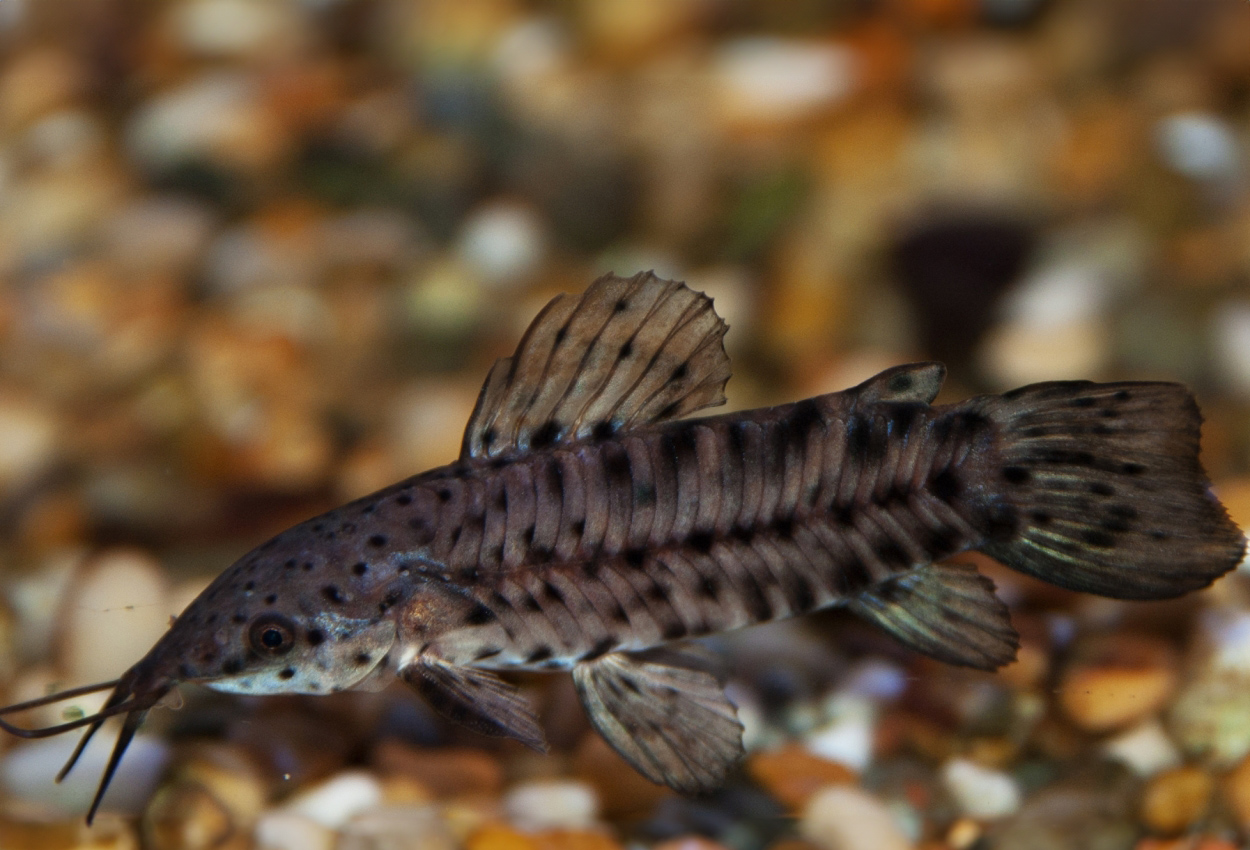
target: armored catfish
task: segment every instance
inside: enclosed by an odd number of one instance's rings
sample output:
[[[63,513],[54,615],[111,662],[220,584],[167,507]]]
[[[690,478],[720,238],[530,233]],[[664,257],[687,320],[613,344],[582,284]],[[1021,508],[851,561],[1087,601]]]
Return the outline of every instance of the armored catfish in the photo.
[[[87,728],[62,777],[107,717],[125,718],[88,818],[93,816],[116,767],[147,711],[181,682],[246,694],[319,693],[384,685],[395,675],[412,685],[439,712],[474,729],[544,747],[542,730],[521,695],[496,670],[570,670],[593,726],[642,775],[682,791],[699,791],[719,784],[742,753],[740,725],[716,678],[664,644],[833,606],[845,606],[921,652],[950,663],[991,669],[1013,660],[1018,639],[990,581],[969,567],[939,562],[961,551],[977,549],[1013,568],[1061,586],[1123,599],[1161,599],[1204,587],[1241,561],[1245,538],[1211,494],[1198,458],[1200,415],[1190,392],[1175,383],[1052,382],[932,407],[945,373],[937,362],[899,366],[848,390],[775,407],[704,418],[681,417],[721,402],[730,371],[722,341],[727,328],[704,295],[648,273],[597,279],[581,297],[557,296],[534,320],[514,354],[491,369],[465,432],[461,458],[297,525],[240,558],[186,609],[152,650],[119,679],[8,707],[4,714],[111,687],[113,693],[97,714],[43,729],[3,728],[28,738]]]

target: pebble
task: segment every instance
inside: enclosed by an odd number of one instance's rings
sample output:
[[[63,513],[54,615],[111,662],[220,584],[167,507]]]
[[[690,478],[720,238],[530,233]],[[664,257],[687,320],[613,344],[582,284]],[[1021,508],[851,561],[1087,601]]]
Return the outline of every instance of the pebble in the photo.
[[[1134,845],[1134,850],[1239,850],[1239,846],[1226,839],[1201,835],[1193,835],[1174,839],[1144,838]]]
[[[372,754],[372,764],[382,774],[408,777],[420,783],[439,799],[465,796],[498,796],[504,785],[503,769],[498,759],[478,749],[464,748],[417,749],[389,739],[378,745]]]
[[[7,494],[27,483],[54,462],[61,449],[59,428],[56,412],[35,398],[24,396],[0,385],[0,494]]]
[[[1151,718],[1108,739],[1103,745],[1103,752],[1109,757],[1126,765],[1138,776],[1148,778],[1162,771],[1178,766],[1181,761],[1181,754],[1157,718]]]
[[[160,564],[146,552],[130,549],[113,549],[103,553],[81,565],[64,600],[65,619],[59,641],[62,664],[70,684],[84,684],[116,677],[142,658],[167,629],[172,612],[168,598],[168,583]]]
[[[1059,701],[1066,715],[1081,729],[1091,732],[1104,732],[1126,727],[1155,713],[1165,705],[1176,690],[1177,680],[1176,671],[1165,663],[1152,666],[1118,667],[1114,666],[1076,667],[1064,675],[1059,687]]]
[[[1240,762],[1225,776],[1222,786],[1222,795],[1237,823],[1244,832],[1250,832],[1250,756]]]
[[[550,780],[524,783],[510,788],[503,798],[503,807],[509,821],[519,829],[530,831],[559,829],[570,830],[584,830],[596,825],[599,813],[599,802],[594,789],[586,783],[568,780]]]
[[[864,697],[849,693],[839,693],[827,701],[826,707],[832,718],[826,723],[805,734],[804,746],[815,755],[826,760],[841,763],[855,771],[862,771],[871,763],[876,713],[874,702]]]
[[[389,805],[363,811],[343,826],[334,850],[456,850],[459,846],[442,822],[437,809],[432,806],[411,806]]]
[[[0,786],[10,798],[78,818],[89,807],[112,749],[112,737],[101,733],[85,750],[73,772],[60,783],[53,781],[77,744],[77,735],[68,735],[20,743],[0,756]],[[170,746],[159,737],[141,733],[134,738],[104,798],[101,810],[133,815],[142,811],[155,789],[170,756]]]
[[[753,752],[748,759],[745,767],[752,779],[764,788],[790,811],[800,811],[815,793],[828,786],[854,784],[856,774],[842,763],[816,756],[803,746],[791,743],[778,749]]]
[[[294,7],[285,3],[274,3],[263,0],[193,0],[174,7],[173,19],[176,36],[190,52],[206,57],[222,58],[270,55],[281,49],[283,41],[289,41],[299,32],[300,19],[294,13]]]
[[[865,791],[851,786],[830,786],[816,793],[807,803],[798,825],[799,834],[824,850],[910,850],[912,843],[901,829],[890,809],[879,799]]]
[[[1250,397],[1250,325],[1250,303],[1240,300],[1224,303],[1211,312],[1211,344],[1217,367],[1227,389],[1243,398]]]
[[[339,829],[356,815],[380,805],[383,799],[383,788],[378,779],[371,774],[361,771],[345,771],[297,794],[285,803],[283,808],[290,813],[304,817],[330,829]]]
[[[493,201],[482,205],[467,217],[458,241],[457,250],[459,256],[488,287],[497,290],[515,287],[527,283],[541,266],[546,254],[548,238],[543,224],[535,210],[524,204],[507,201]]]
[[[1213,776],[1197,766],[1183,766],[1157,774],[1147,784],[1142,795],[1141,810],[1142,821],[1153,831],[1167,835],[1174,835],[1188,829],[1202,818],[1208,809],[1215,786]]]
[[[1015,780],[1004,772],[987,768],[967,759],[955,758],[945,763],[940,770],[942,784],[951,795],[962,813],[969,817],[984,820],[1002,818],[1015,813],[1021,805],[1021,791]]]
[[[279,809],[266,812],[258,821],[252,834],[257,850],[334,850],[336,837],[333,831],[315,820],[293,812]]]
[[[851,94],[856,85],[855,57],[849,48],[838,44],[800,41],[761,36],[735,39],[720,44],[712,60],[711,72],[722,120],[731,125],[757,126],[788,123],[812,117],[838,104]]]
[[[124,270],[137,274],[185,274],[198,261],[209,244],[216,222],[214,212],[206,205],[181,196],[157,195],[137,199],[120,209],[104,223],[104,240],[110,260]]]
[[[1157,151],[1165,163],[1183,175],[1197,180],[1224,181],[1236,179],[1241,162],[1241,145],[1234,130],[1220,117],[1209,113],[1187,112],[1170,115],[1160,120],[1155,129],[1154,139]]]

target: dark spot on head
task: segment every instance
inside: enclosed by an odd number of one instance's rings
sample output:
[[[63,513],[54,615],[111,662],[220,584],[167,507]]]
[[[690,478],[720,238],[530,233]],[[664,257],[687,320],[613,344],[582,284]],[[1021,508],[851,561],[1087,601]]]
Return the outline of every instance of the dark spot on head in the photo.
[[[314,563],[310,561],[304,562],[302,567],[304,571],[312,571],[315,567]]]
[[[1009,483],[1015,485],[1021,485],[1027,483],[1031,480],[1031,472],[1026,468],[1019,466],[1005,466],[1002,470],[1003,478]]]
[[[237,624],[241,624],[247,622],[248,618],[246,614],[240,612],[233,615],[232,621]]]
[[[351,522],[344,522],[340,527],[340,531],[346,534],[353,534],[356,532],[357,528],[356,524]]]
[[[452,497],[452,493],[450,489],[446,488],[441,488],[437,490],[436,495],[440,501],[445,503],[450,501]]]
[[[556,420],[553,419],[546,422],[533,432],[530,438],[530,447],[536,449],[542,449],[552,444],[558,440],[563,430],[561,426]]]
[[[552,657],[553,651],[551,647],[546,645],[540,645],[533,649],[525,659],[525,663],[532,664],[548,660]]]
[[[277,594],[270,594],[265,597],[265,603],[269,605],[275,604],[278,598]]]
[[[369,545],[375,548],[380,548],[386,545],[388,541],[387,537],[385,535],[377,534],[369,536],[368,541]]]
[[[242,659],[237,657],[232,657],[223,662],[222,667],[222,673],[226,675],[234,675],[240,673],[244,667],[244,663]]]
[[[284,564],[284,569],[292,569],[296,568],[297,564],[296,560],[292,559],[288,559]]]
[[[255,589],[255,581],[249,581],[244,584],[244,591],[251,591]]]
[[[325,636],[321,630],[317,629],[309,629],[306,634],[306,639],[309,645],[313,646],[317,646],[324,642]]]
[[[215,623],[218,619],[218,613],[210,613],[205,619],[205,623],[209,625]]]
[[[293,668],[288,667],[281,670],[278,674],[279,678],[285,680],[290,680],[295,676],[296,672]]]
[[[361,513],[365,515],[371,514],[375,512],[377,507],[376,503],[369,503],[362,508]]]
[[[410,505],[413,500],[411,495],[406,493],[401,493],[395,497],[395,502],[402,506]]]
[[[332,585],[326,585],[321,590],[322,596],[329,602],[335,604],[340,604],[346,601],[344,596],[336,586]]]
[[[687,539],[687,544],[700,553],[707,554],[711,550],[714,540],[713,536],[709,531],[703,530],[699,530],[691,532]]]
[[[361,561],[353,565],[352,572],[357,576],[364,576],[368,571],[368,563]]]
[[[1089,487],[1089,491],[1093,494],[1106,497],[1114,495],[1115,491],[1113,487],[1103,482],[1093,482]]]

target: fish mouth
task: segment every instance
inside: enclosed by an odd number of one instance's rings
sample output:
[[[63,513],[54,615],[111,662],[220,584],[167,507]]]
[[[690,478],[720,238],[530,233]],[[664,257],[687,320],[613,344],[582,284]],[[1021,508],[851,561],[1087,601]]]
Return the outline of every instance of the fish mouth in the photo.
[[[90,826],[123,756],[150,709],[162,700],[174,686],[174,682],[165,678],[145,682],[137,665],[118,679],[69,689],[40,698],[0,708],[0,716],[45,706],[84,695],[112,689],[112,694],[96,713],[68,722],[35,729],[23,729],[0,718],[0,729],[23,739],[40,739],[55,736],[83,727],[88,727],[66,763],[56,776],[56,782],[61,782],[72,770],[88,743],[107,719],[120,715],[126,716],[86,817],[86,822]]]

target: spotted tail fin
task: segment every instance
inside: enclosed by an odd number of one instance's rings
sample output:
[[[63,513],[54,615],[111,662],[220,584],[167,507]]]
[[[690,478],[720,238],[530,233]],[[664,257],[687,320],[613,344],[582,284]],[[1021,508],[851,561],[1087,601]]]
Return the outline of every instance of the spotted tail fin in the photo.
[[[1236,566],[1243,557],[1245,537],[1212,494],[1198,455],[1201,417],[1193,396],[1182,385],[1166,383],[1127,383],[1055,382],[1034,385],[976,401],[982,413],[996,423],[1000,437],[995,489],[1016,524],[1012,533],[993,536],[981,550],[1011,567],[1063,587],[1124,599],[1170,598],[1204,587]]]

